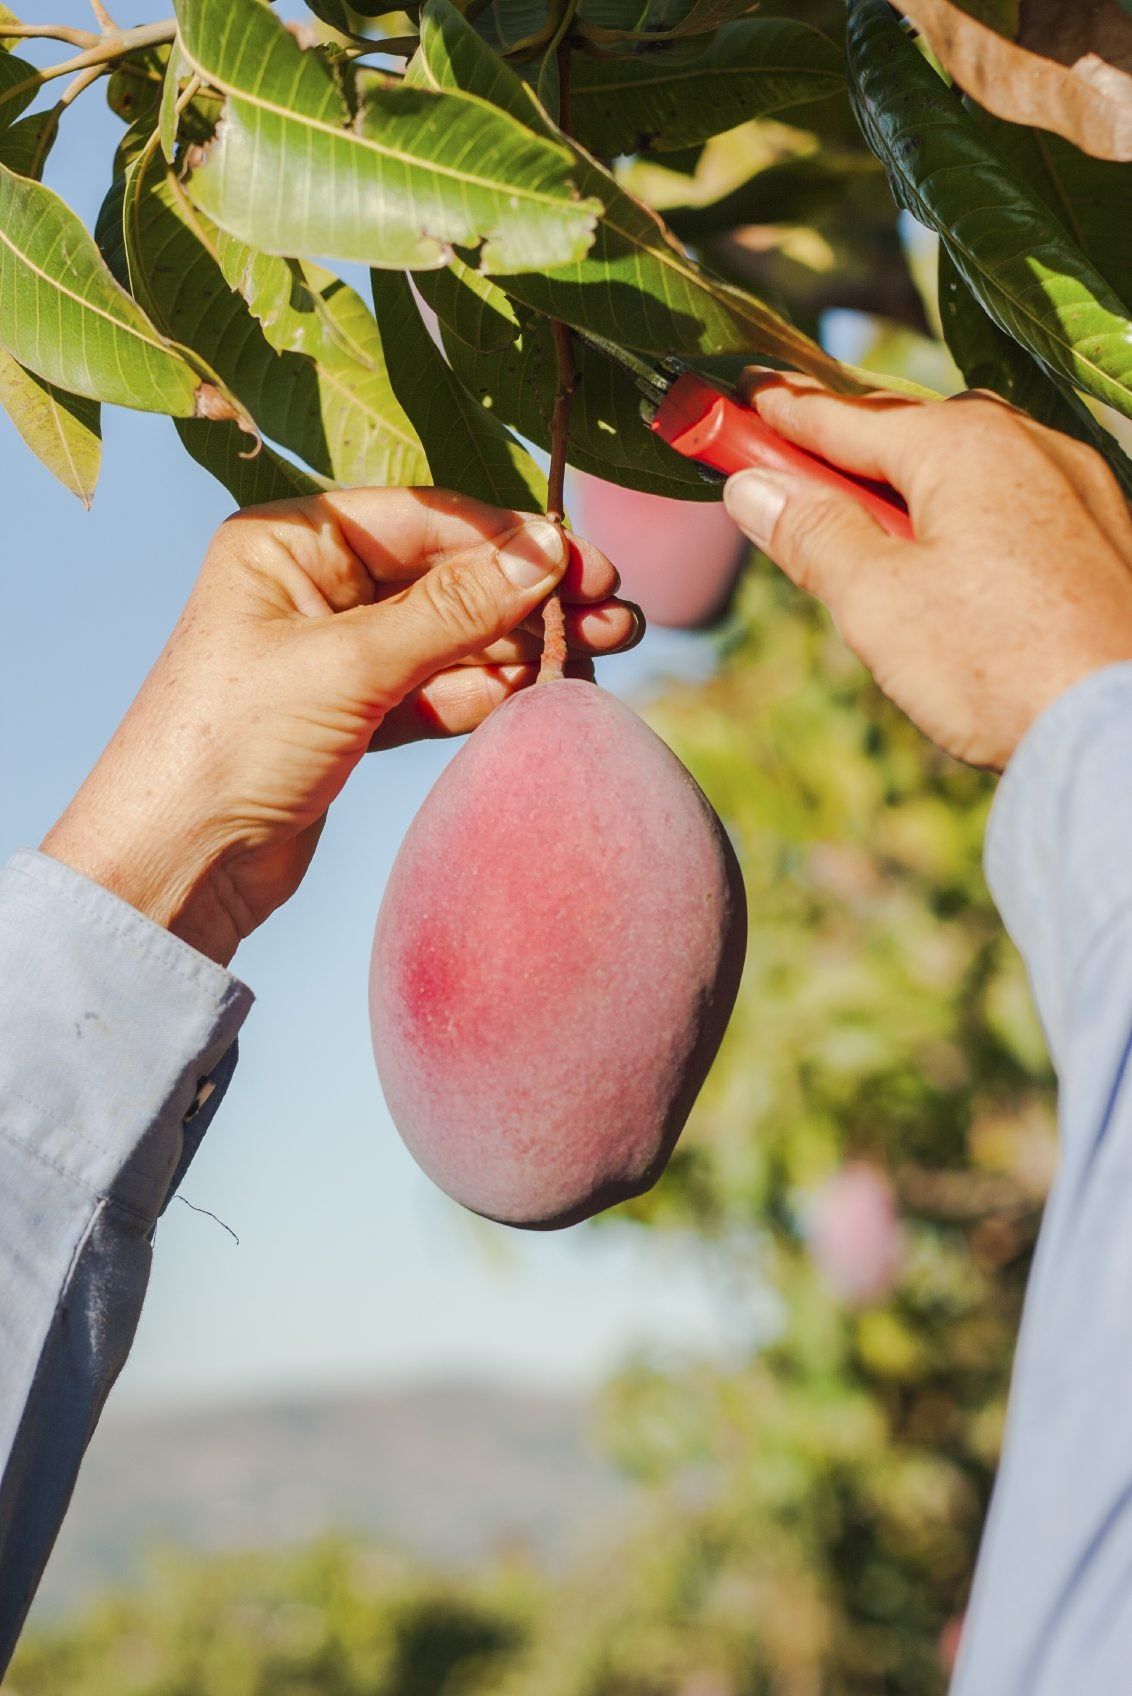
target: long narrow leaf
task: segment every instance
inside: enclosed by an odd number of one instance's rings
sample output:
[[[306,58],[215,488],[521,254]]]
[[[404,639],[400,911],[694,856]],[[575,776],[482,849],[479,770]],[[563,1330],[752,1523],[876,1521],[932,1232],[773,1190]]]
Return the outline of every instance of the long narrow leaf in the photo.
[[[488,410],[465,387],[432,342],[405,277],[375,270],[372,274],[374,301],[389,373],[399,399],[421,436],[434,482],[502,506],[530,510],[545,506],[546,478],[498,417]]]
[[[22,367],[10,354],[0,351],[0,403],[25,442],[47,469],[89,509],[97,482],[101,460],[100,408],[96,402],[64,392]]]
[[[537,310],[636,349],[658,353],[762,352],[820,377],[838,387],[855,387],[835,360],[773,310],[745,292],[724,283],[692,262],[653,213],[622,190],[610,175],[580,149],[575,149],[574,175],[582,192],[592,193],[606,205],[594,245],[584,259],[546,273],[532,272],[507,277],[507,292]],[[551,123],[523,82],[485,46],[447,0],[429,0],[422,15],[422,46],[409,68],[407,81],[439,88],[463,87],[485,105],[500,106],[552,134]]]
[[[699,43],[621,58],[577,56],[571,79],[571,131],[592,152],[608,158],[623,154],[677,149],[696,144],[735,125],[844,90],[844,71],[840,55],[827,36],[791,20],[755,19],[730,24],[719,30],[706,47]]]
[[[450,363],[473,393],[541,448],[550,448],[550,420],[559,379],[550,325],[540,315],[519,308],[512,340],[501,344],[495,330],[500,317],[485,310],[479,319],[487,334],[487,344],[476,344],[471,335],[476,298],[460,278],[434,289],[446,271],[430,271],[418,287],[440,318]],[[579,341],[573,348],[578,380],[570,415],[569,462],[574,467],[631,487],[684,500],[711,500],[717,494],[690,464],[644,427],[635,382],[616,364]],[[463,309],[457,303],[460,287],[469,292]]]
[[[158,332],[135,300],[114,280],[80,219],[55,192],[0,165],[0,342],[19,362],[66,391],[133,408],[190,417],[208,407],[213,395],[182,356]]]
[[[426,268],[445,264],[451,244],[482,248],[485,268],[506,271],[563,264],[580,257],[590,245],[600,202],[577,198],[568,150],[504,114],[460,96],[404,87],[374,88],[354,119],[328,65],[318,54],[306,52],[260,0],[176,0],[184,51],[195,68],[226,97],[223,118],[213,141],[198,154],[189,185],[193,199],[223,227],[261,250],[281,254],[353,260],[390,268]]]
[[[940,234],[966,283],[995,322],[1054,372],[1132,417],[1132,326],[1117,295],[1026,184],[991,145],[975,121],[905,35],[886,0],[849,0],[847,47],[855,109],[868,142],[886,165],[896,197],[922,222]]]
[[[984,311],[959,274],[942,244],[939,256],[939,308],[946,343],[966,382],[972,387],[990,389],[1041,422],[1085,442],[1103,454],[1130,495],[1132,491],[1132,464],[1116,441],[1091,414],[1074,390],[1053,377],[1022,347],[1002,331]]]
[[[373,354],[369,364],[353,359],[332,338],[318,339],[319,361],[276,349],[224,274],[219,255],[220,233],[192,203],[159,152],[151,145],[135,157],[113,188],[99,220],[99,236],[118,276],[129,275],[134,289],[166,332],[194,349],[238,400],[262,434],[296,453],[322,477],[340,482],[405,483],[428,481],[427,464],[418,438],[391,390],[372,318],[357,294],[332,278],[327,285],[325,306],[344,324],[343,341],[368,337]],[[320,322],[312,310],[311,338],[320,338]]]

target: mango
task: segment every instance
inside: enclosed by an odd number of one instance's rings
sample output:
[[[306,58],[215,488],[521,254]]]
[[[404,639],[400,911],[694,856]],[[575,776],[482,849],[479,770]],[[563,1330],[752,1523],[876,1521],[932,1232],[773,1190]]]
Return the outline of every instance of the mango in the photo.
[[[746,942],[746,909],[739,868],[723,827],[692,777],[663,742],[629,708],[592,683],[568,679],[542,683],[512,698],[477,729],[440,777],[413,822],[396,859],[379,914],[372,957],[370,1003],[375,1056],[387,1104],[401,1136],[420,1166],[449,1195],[478,1214],[515,1226],[541,1230],[568,1225],[652,1187],[666,1164],[723,1036],[738,988]]]

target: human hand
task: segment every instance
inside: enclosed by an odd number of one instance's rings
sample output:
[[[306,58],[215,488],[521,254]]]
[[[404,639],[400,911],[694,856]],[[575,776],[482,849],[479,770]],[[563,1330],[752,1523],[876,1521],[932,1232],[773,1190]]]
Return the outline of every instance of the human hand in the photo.
[[[534,681],[541,644],[540,604],[557,583],[565,605],[568,642],[584,675],[591,655],[630,647],[644,627],[634,607],[614,598],[619,578],[606,557],[544,519],[494,508],[439,490],[357,490],[248,509],[217,531],[190,600],[158,661],[94,771],[43,843],[43,850],[93,878],[223,965],[241,940],[294,892],[308,867],[329,806],[366,751],[425,736],[468,732],[509,695]]]
[[[1132,514],[1114,477],[1098,453],[979,391],[944,402],[923,402],[888,393],[852,398],[836,397],[809,378],[749,367],[742,382],[745,399],[782,436],[845,469],[895,485],[909,505],[916,541],[894,540],[848,495],[783,474],[746,470],[729,479],[724,498],[734,522],[798,584],[826,604],[843,639],[868,667],[883,691],[940,747],[971,764],[1002,770],[1030,723],[1066,689],[1093,671],[1132,657]]]

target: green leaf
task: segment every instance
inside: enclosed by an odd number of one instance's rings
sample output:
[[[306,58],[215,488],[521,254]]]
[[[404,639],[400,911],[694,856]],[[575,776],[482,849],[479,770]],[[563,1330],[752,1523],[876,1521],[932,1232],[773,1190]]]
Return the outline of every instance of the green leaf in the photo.
[[[5,52],[11,50],[14,44],[19,41],[19,37],[4,36],[3,29],[4,24],[17,24],[22,22],[12,10],[4,4],[0,4],[0,50]]]
[[[389,5],[389,0],[358,0],[352,4],[347,0],[306,0],[309,10],[340,33],[349,35],[355,31],[358,20],[371,21],[382,16],[399,16],[408,8]]]
[[[728,22],[747,15],[754,9],[753,0],[644,0],[643,4],[638,0],[582,0],[576,26],[579,34],[596,42],[639,41],[662,41],[712,33]]]
[[[112,188],[99,219],[99,236],[112,268],[121,277],[128,274],[135,292],[167,334],[192,348],[242,406],[260,433],[294,452],[324,478],[347,483],[410,484],[428,480],[427,463],[418,438],[392,391],[373,319],[356,292],[323,273],[317,283],[302,273],[299,300],[308,303],[305,345],[318,351],[318,362],[294,352],[278,352],[224,273],[219,250],[224,237],[192,203],[157,149],[151,145],[136,156]],[[279,316],[272,320],[281,340],[300,341],[299,329]],[[367,348],[366,362],[344,351],[353,343]],[[341,327],[334,337],[324,330],[323,313]],[[247,449],[247,439],[231,429],[236,452]],[[262,281],[251,255],[242,270]],[[231,248],[227,260],[233,276],[241,269]],[[318,313],[309,301],[316,288],[321,298]]]
[[[164,92],[167,67],[173,51],[168,44],[160,43],[136,52],[116,65],[107,83],[107,101],[112,111],[128,125],[144,123],[150,127],[157,123]]]
[[[582,261],[546,273],[532,272],[507,277],[507,292],[534,309],[602,335],[627,347],[658,353],[762,352],[820,377],[837,387],[854,386],[834,359],[762,302],[706,273],[683,252],[656,215],[622,190],[610,174],[578,149],[574,171],[581,193],[594,193],[606,206],[592,250]],[[445,0],[432,0],[422,18],[422,46],[409,68],[408,81],[428,80],[434,88],[461,86],[551,132],[551,125],[524,84],[477,36]]]
[[[500,272],[564,264],[582,256],[590,244],[600,203],[576,198],[569,152],[562,145],[472,98],[405,86],[374,90],[353,120],[332,72],[320,54],[304,51],[260,0],[176,0],[184,50],[198,72],[227,97],[217,137],[202,151],[189,180],[192,198],[223,227],[259,249],[273,253],[355,260],[392,268],[426,268],[446,263],[450,245],[482,246],[483,267]]]
[[[1001,120],[975,108],[978,123],[992,143],[1026,181],[1127,306],[1132,305],[1132,239],[1129,234],[1132,211],[1132,165],[1092,157],[1059,136]]]
[[[416,279],[419,292],[441,321],[444,328],[469,346],[482,352],[496,352],[512,345],[520,335],[519,322],[514,306],[499,286],[458,259],[453,259],[445,269],[421,274]]]
[[[162,338],[142,309],[114,279],[81,221],[54,191],[0,166],[0,346],[41,376],[67,391],[136,409],[189,416],[215,399],[183,357]]]
[[[939,255],[938,287],[940,316],[947,345],[968,386],[992,390],[1040,422],[1090,444],[1105,456],[1131,496],[1132,492],[1132,463],[1071,388],[1051,376],[1030,354],[995,324],[975,299],[941,243]]]
[[[48,156],[58,133],[58,111],[54,108],[48,108],[23,118],[0,132],[0,162],[16,173],[39,180]]]
[[[179,44],[175,43],[168,59],[163,80],[159,108],[160,143],[163,155],[169,163],[173,162],[176,146],[178,126],[178,113],[177,108],[183,86],[192,72]]]
[[[501,506],[524,510],[543,509],[546,499],[546,478],[498,417],[488,410],[466,389],[430,338],[406,277],[375,269],[372,274],[375,307],[391,383],[424,444],[433,482]]]
[[[40,87],[36,67],[8,52],[0,54],[0,129],[10,124],[32,103]]]
[[[996,323],[1053,371],[1118,410],[1132,416],[1132,329],[1118,296],[1018,175],[990,144],[977,123],[926,62],[904,32],[886,0],[849,0],[847,47],[855,106],[866,139],[886,164],[895,196],[923,223],[939,232],[966,283]]]
[[[591,151],[606,157],[641,152],[671,150],[693,145],[738,124],[843,91],[844,75],[840,54],[828,38],[802,24],[771,18],[732,23],[719,30],[707,46],[689,43],[615,59],[575,55],[571,78],[571,132]]]
[[[468,17],[482,37],[499,54],[524,54],[549,43],[555,35],[562,10],[562,0],[490,0],[490,4],[476,8],[474,18]],[[462,5],[459,10],[472,10]]]
[[[191,457],[226,487],[240,508],[267,502],[304,497],[316,493],[328,484],[288,462],[265,445],[252,457],[241,443],[241,435],[231,424],[179,419],[174,421],[181,440]]]
[[[576,339],[573,346],[577,383],[571,409],[568,460],[573,467],[633,488],[684,499],[718,499],[718,490],[706,483],[693,465],[664,444],[644,426],[640,413],[641,395],[624,369]],[[547,320],[520,308],[516,338],[503,348],[475,348],[451,329],[429,288],[439,273],[429,275],[422,291],[441,317],[445,348],[453,367],[469,389],[524,436],[546,450],[550,448],[550,425],[558,379],[555,349]]]
[[[0,352],[0,402],[27,445],[53,475],[90,509],[101,461],[100,407],[94,401],[65,392],[27,370],[6,352]]]

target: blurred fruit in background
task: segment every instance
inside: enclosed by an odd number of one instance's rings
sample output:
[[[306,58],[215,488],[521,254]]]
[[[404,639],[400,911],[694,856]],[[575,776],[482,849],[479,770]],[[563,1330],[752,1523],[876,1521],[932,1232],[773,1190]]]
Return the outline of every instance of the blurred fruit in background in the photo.
[[[621,574],[623,595],[639,604],[650,622],[672,628],[695,629],[716,621],[727,609],[748,545],[721,504],[678,500],[619,487],[586,473],[572,472],[568,500],[573,526],[607,554]]]
[[[885,1299],[899,1275],[905,1257],[905,1240],[890,1179],[881,1168],[864,1161],[848,1162],[823,1185],[806,1208],[805,1230],[812,1258],[828,1290],[848,1305],[868,1305]]]

